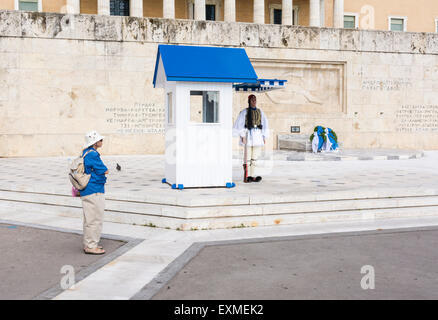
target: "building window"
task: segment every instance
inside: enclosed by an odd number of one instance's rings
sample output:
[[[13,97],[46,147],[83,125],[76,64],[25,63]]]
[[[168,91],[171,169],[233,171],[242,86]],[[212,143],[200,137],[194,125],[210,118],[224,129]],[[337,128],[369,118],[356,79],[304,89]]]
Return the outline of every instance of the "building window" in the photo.
[[[128,16],[130,15],[129,4],[129,0],[110,0],[110,15],[117,16]]]
[[[208,4],[204,7],[206,7],[206,20],[216,21],[216,6],[214,5]]]
[[[281,24],[282,22],[282,9],[273,9],[273,24]]]
[[[270,11],[270,23],[273,24],[282,24],[282,5],[280,4],[271,4],[269,5]],[[292,24],[294,25],[298,25],[298,6],[294,6],[293,8],[292,15]]]
[[[196,123],[218,123],[219,121],[218,117],[219,97],[219,91],[190,91],[190,121]]]
[[[438,33],[438,19],[435,19],[435,32]]]
[[[16,10],[31,11],[41,11],[41,4],[39,0],[17,0],[15,3]]]
[[[216,21],[220,21],[223,19],[221,15],[221,10],[223,10],[223,1],[221,0],[205,0],[205,20]],[[186,0],[188,6],[187,7],[187,18],[190,19],[195,19],[195,0]]]
[[[407,18],[405,17],[389,17],[389,30],[392,31],[407,31]]]
[[[344,16],[344,28],[351,28],[349,29],[355,28],[355,17],[353,16]]]

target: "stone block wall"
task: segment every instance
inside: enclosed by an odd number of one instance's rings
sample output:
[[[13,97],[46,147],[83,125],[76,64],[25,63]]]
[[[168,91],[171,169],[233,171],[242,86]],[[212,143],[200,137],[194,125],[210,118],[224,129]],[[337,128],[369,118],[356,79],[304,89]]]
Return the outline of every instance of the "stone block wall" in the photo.
[[[301,126],[301,132],[310,134],[314,126],[321,125],[334,129],[345,148],[393,148],[438,149],[438,35],[430,33],[406,33],[234,23],[86,15],[0,11],[0,156],[42,156],[75,155],[81,148],[84,133],[94,128],[107,137],[102,150],[103,154],[151,154],[164,152],[164,99],[162,90],[153,88],[152,81],[158,44],[200,45],[234,47],[244,47],[253,63],[259,77],[274,77],[288,79],[287,89],[258,95],[259,106],[267,113],[272,131],[270,144],[276,148],[276,135],[290,132],[290,126]],[[246,94],[234,93],[233,121],[240,109],[246,106]]]

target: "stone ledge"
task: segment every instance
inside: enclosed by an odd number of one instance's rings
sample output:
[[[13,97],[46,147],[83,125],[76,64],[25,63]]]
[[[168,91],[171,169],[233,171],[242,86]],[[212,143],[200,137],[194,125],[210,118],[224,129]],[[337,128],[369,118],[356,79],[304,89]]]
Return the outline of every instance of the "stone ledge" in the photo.
[[[312,146],[309,137],[309,135],[305,134],[286,134],[282,135],[280,133],[277,137],[278,145],[278,149],[281,150],[290,150],[297,151],[308,152],[312,151]]]
[[[300,152],[300,154],[288,155],[285,160],[292,161],[349,161],[386,160],[404,160],[419,159],[425,156],[423,151],[413,151],[406,154],[394,155],[376,155],[366,156],[350,155],[343,150],[339,152],[334,152],[316,153],[318,154]]]
[[[438,34],[428,33],[394,32],[375,30],[371,31],[367,30],[342,29],[271,25],[235,22],[231,23],[223,22],[126,17],[79,14],[75,15],[70,14],[0,10],[0,37],[19,37],[110,41],[123,41],[186,44],[278,48],[330,50],[373,52],[389,52],[419,54],[438,54]]]

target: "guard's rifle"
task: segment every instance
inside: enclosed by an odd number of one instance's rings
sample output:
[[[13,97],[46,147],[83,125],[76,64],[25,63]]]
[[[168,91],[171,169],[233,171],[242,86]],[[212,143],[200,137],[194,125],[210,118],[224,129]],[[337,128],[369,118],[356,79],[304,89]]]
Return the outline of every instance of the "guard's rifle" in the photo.
[[[246,133],[244,147],[244,154],[243,165],[244,173],[243,178],[245,183],[247,183],[248,173],[247,157],[247,153],[248,135],[248,130],[246,130]]]

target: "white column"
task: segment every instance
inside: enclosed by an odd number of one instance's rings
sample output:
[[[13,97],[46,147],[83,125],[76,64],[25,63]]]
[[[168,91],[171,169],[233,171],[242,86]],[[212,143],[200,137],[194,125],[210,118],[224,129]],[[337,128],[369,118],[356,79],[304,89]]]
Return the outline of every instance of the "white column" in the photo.
[[[79,14],[80,12],[80,0],[67,0],[66,4],[67,8],[67,13],[72,14]]]
[[[254,13],[253,22],[259,24],[264,24],[265,22],[265,11],[264,0],[254,0],[253,4],[254,6]]]
[[[333,27],[336,28],[343,28],[344,26],[344,0],[334,0],[334,16]]]
[[[135,17],[143,17],[143,0],[130,0],[129,7],[130,5],[130,16]]]
[[[205,0],[195,0],[195,20],[205,20],[206,18],[206,11]]]
[[[320,27],[320,22],[321,18],[320,13],[320,0],[310,0],[310,18],[309,25],[315,27]]]
[[[175,17],[175,0],[163,0],[163,18],[172,19],[176,18]]]
[[[236,14],[235,1],[237,0],[225,0],[224,7],[224,21],[229,22],[235,22],[236,20]]]
[[[110,15],[110,1],[108,0],[98,0],[98,15]]]
[[[325,2],[324,0],[320,0],[320,27],[324,27],[325,25]]]
[[[293,0],[282,0],[282,24],[285,25],[292,25],[293,23]]]

